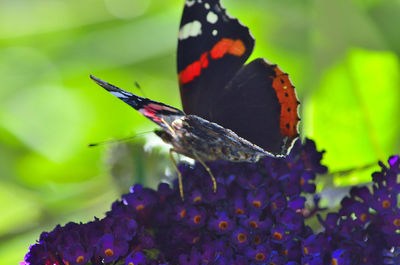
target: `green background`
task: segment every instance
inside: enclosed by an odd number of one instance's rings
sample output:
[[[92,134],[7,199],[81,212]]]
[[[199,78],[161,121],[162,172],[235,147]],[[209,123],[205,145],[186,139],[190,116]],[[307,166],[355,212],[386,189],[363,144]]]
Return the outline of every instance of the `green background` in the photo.
[[[138,94],[178,107],[180,103],[176,74],[176,50],[178,27],[184,1],[137,0],[0,0],[0,264],[17,264],[35,241],[43,230],[49,231],[58,223],[87,221],[96,216],[101,218],[112,202],[134,182],[140,181],[147,186],[156,187],[169,163],[164,147],[157,149],[158,141],[149,134],[138,137],[133,144],[87,148],[88,143],[131,136],[155,128],[152,123],[93,83],[89,78],[91,74]],[[324,161],[333,172],[366,166],[400,151],[400,91],[399,87],[400,21],[400,0],[224,0],[224,4],[230,13],[249,26],[257,40],[253,58],[265,57],[289,73],[301,101],[302,135],[316,140],[318,148],[327,150]],[[332,183],[336,186],[349,185],[368,181],[372,167],[363,172],[359,171],[344,175],[335,174]],[[141,91],[135,87],[134,82],[140,83]]]

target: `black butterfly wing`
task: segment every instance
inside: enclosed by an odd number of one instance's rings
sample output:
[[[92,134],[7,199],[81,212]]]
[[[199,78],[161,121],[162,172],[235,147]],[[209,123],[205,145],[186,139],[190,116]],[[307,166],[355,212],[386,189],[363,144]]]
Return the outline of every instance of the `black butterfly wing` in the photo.
[[[298,109],[299,104],[294,87],[291,82],[287,74],[282,71],[278,66],[270,63],[263,59],[259,58],[242,67],[225,87],[221,89],[223,94],[221,98],[211,107],[209,119],[212,121],[232,130],[240,136],[261,147],[265,150],[277,156],[283,156],[287,154],[298,135],[298,124],[299,120]]]
[[[194,114],[208,120],[210,107],[214,104],[216,99],[221,95],[221,90],[233,77],[235,73],[239,70],[250,55],[254,46],[254,40],[248,28],[226,13],[219,0],[187,0],[183,11],[179,33],[178,50],[177,58],[178,76],[182,101],[184,111],[188,114]]]
[[[180,110],[166,104],[148,99],[148,98],[141,97],[119,88],[102,80],[95,77],[91,75],[91,79],[106,90],[138,111],[143,115],[161,127],[165,130],[170,130],[170,126],[173,121],[181,117],[185,116],[185,113]]]

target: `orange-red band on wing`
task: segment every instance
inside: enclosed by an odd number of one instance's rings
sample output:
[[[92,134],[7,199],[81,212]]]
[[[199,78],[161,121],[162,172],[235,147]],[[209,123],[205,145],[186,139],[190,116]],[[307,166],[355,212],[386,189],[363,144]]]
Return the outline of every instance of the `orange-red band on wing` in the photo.
[[[199,76],[201,72],[201,69],[204,68],[208,67],[209,62],[208,59],[208,52],[204,52],[200,57],[200,59],[187,66],[186,68],[179,73],[179,82],[180,84],[184,84],[193,81],[195,77]]]
[[[246,49],[243,43],[240,39],[236,40],[225,38],[223,38],[217,43],[213,47],[210,52],[210,55],[212,59],[217,59],[221,58],[227,54],[229,54],[237,56],[242,56],[244,53]]]
[[[214,60],[219,59],[223,57],[228,54],[241,57],[245,53],[246,49],[245,45],[240,39],[236,40],[225,38],[223,38],[213,46],[210,52],[206,52],[202,54],[198,60],[190,64],[183,70],[178,74],[179,82],[181,84],[185,84],[193,81],[196,77],[200,75],[202,69],[207,68],[209,64],[209,57]]]
[[[300,119],[299,118],[297,110],[299,103],[295,91],[294,87],[291,82],[289,78],[288,74],[284,73],[277,65],[274,69],[276,75],[273,79],[272,85],[277,95],[279,102],[281,106],[280,121],[280,129],[283,134],[290,137],[294,137],[298,136],[297,126]]]

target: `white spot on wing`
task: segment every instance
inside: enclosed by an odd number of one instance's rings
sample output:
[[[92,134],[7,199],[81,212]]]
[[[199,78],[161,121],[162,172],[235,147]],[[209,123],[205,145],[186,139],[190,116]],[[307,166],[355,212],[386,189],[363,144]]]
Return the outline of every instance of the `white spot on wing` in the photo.
[[[206,18],[209,23],[213,24],[217,22],[218,21],[218,17],[217,14],[213,13],[215,12],[209,11]]]
[[[185,5],[189,7],[193,6],[196,2],[196,0],[186,0],[185,3]]]
[[[207,10],[211,8],[210,7],[209,3],[205,3],[204,6]]]
[[[212,35],[215,36],[219,33],[218,32],[215,28],[212,32]]]
[[[194,20],[194,21],[188,23],[184,25],[180,28],[179,34],[178,36],[179,40],[183,40],[188,38],[190,37],[194,37],[200,35],[201,35],[202,31],[201,30],[201,24],[198,20]]]
[[[127,98],[127,96],[119,92],[113,91],[110,92],[110,93],[119,98]]]

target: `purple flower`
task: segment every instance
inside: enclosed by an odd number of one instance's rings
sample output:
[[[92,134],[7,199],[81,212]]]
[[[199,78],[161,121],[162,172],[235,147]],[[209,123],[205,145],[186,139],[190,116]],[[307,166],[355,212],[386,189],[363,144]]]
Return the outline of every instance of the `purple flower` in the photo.
[[[374,200],[371,206],[377,211],[384,212],[388,211],[389,212],[393,210],[393,209],[397,207],[397,196],[392,196],[392,194],[385,188],[379,188],[374,191]]]
[[[238,248],[238,249],[242,249],[242,250],[248,246],[249,246],[250,242],[250,240],[249,231],[246,229],[242,227],[237,227],[233,232],[231,236],[231,241],[233,242],[234,246]]]
[[[286,208],[287,204],[286,196],[285,196],[281,193],[276,193],[270,200],[270,209],[272,213],[275,213],[276,211],[280,211],[285,208]]]
[[[297,196],[290,198],[290,199],[288,203],[288,207],[296,211],[297,210],[301,210],[305,208],[305,203],[306,199],[304,197],[298,196]]]
[[[139,184],[137,184],[131,188],[131,193],[122,196],[123,202],[126,204],[137,213],[141,213],[150,210],[148,209],[154,205],[156,203],[157,199],[156,192],[150,189],[144,188]]]
[[[399,155],[394,155],[396,156],[391,156],[388,160],[388,162],[391,168],[396,169],[400,169],[400,159]]]
[[[264,263],[269,259],[269,255],[271,252],[267,245],[261,244],[263,245],[259,245],[255,248],[248,248],[246,251],[246,257],[252,261],[255,262],[260,263]]]
[[[125,265],[142,265],[146,264],[147,259],[145,255],[141,252],[140,251],[136,252],[137,251],[132,251],[127,257],[125,260]]]
[[[241,223],[242,225],[250,230],[258,230],[267,231],[271,228],[272,224],[272,220],[268,219],[270,218],[265,217],[265,219],[261,219],[262,217],[262,215],[258,212],[251,212],[249,216],[246,218],[241,220]]]
[[[203,226],[205,224],[207,216],[206,217],[206,212],[203,208],[199,207],[192,207],[188,210],[187,214],[186,223],[192,228],[199,228]]]
[[[280,223],[285,226],[288,230],[293,231],[300,231],[302,227],[304,224],[304,217],[299,213],[291,209],[287,209],[279,213],[277,218],[279,222]]]
[[[322,234],[317,234],[319,235],[312,235],[307,238],[303,241],[303,252],[306,256],[311,255],[316,256],[314,255],[319,255],[329,250],[329,243],[327,238]]]
[[[201,255],[199,251],[198,251],[194,248],[191,249],[193,250],[189,253],[191,254],[183,254],[179,255],[179,264],[184,265],[196,265],[201,264]]]
[[[387,214],[382,215],[383,218],[382,229],[383,232],[389,235],[396,234],[400,229],[400,209],[396,209],[395,211],[386,213]]]
[[[289,240],[283,244],[282,253],[287,259],[292,261],[295,260],[299,261],[302,256],[302,253],[300,243],[298,240]]]
[[[85,250],[83,246],[79,244],[74,244],[69,247],[63,251],[63,259],[69,263],[70,265],[74,265],[85,264],[89,262],[92,255],[91,251],[89,252]]]
[[[352,259],[351,261],[350,253],[348,250],[344,249],[338,249],[334,251],[332,255],[332,260],[331,264],[336,265],[348,265],[353,264]]]
[[[244,197],[235,197],[231,206],[231,207],[230,211],[236,215],[243,215],[247,213],[246,201],[242,198]]]
[[[310,265],[319,265],[324,264],[323,257],[322,257],[318,254],[314,255],[309,255],[302,257],[301,262],[301,264]]]
[[[114,219],[110,228],[111,228],[112,233],[116,238],[121,239],[128,241],[134,237],[136,233],[138,227],[137,223],[134,219],[126,217],[121,217],[123,218],[118,218]]]
[[[285,242],[291,236],[289,233],[289,231],[282,226],[278,225],[277,225],[271,229],[271,241],[275,243],[281,244]]]
[[[115,239],[113,235],[109,234],[106,234],[100,238],[98,244],[97,249],[97,253],[103,258],[106,263],[117,260],[120,256],[125,255],[128,249],[128,243],[123,240],[119,240]]]
[[[227,212],[223,211],[221,212],[217,212],[215,217],[210,218],[208,222],[208,229],[215,232],[219,234],[227,233],[234,229],[234,224],[230,217],[229,217]]]
[[[249,192],[247,196],[247,201],[251,208],[256,209],[263,209],[267,205],[268,195],[267,190],[262,188],[261,188],[259,189],[258,189],[254,192]]]
[[[195,190],[193,191],[192,192],[190,196],[189,195],[188,201],[193,204],[197,204],[201,203],[204,199],[201,191],[199,190]]]

